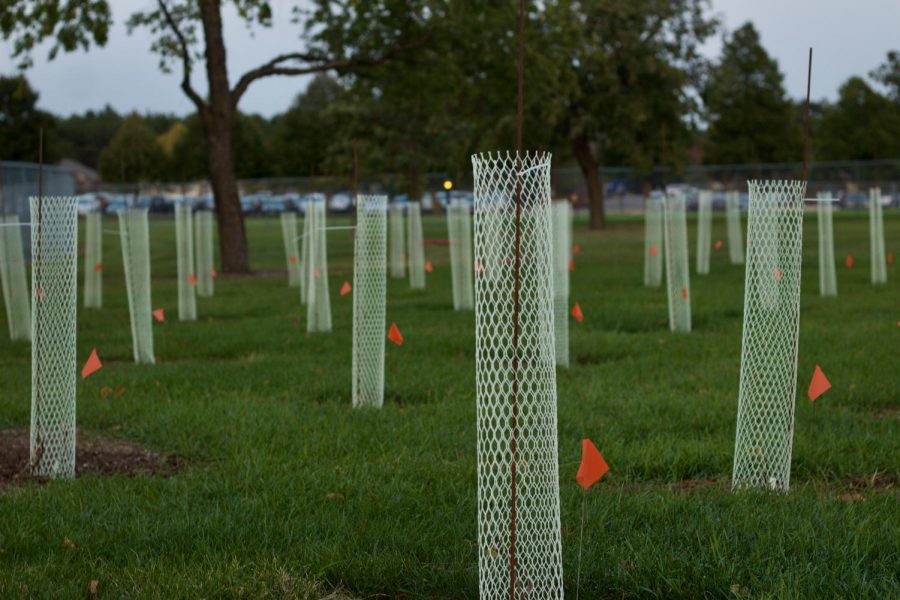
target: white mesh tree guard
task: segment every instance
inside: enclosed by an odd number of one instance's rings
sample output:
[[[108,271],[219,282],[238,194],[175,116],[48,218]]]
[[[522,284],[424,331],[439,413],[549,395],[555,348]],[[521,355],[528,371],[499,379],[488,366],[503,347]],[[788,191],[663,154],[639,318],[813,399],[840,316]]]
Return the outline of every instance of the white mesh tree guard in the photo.
[[[496,256],[495,274],[476,273],[476,365],[479,577],[481,598],[563,598],[557,440],[557,412],[552,300],[552,255],[550,219],[550,154],[517,156],[486,154],[473,156],[475,211],[475,261]]]
[[[184,204],[176,204],[175,213],[177,256],[178,317],[182,321],[191,321],[196,320],[196,274],[194,268],[192,214],[190,205]]]
[[[382,407],[384,398],[384,370],[387,260],[386,251],[387,196],[358,196],[354,252],[353,303],[352,406],[357,407],[363,406]]]
[[[405,231],[404,222],[404,210],[402,205],[396,203],[389,206],[390,226],[390,272],[392,278],[403,278],[405,275],[405,242],[404,235]]]
[[[712,223],[712,192],[703,190],[699,192],[698,203],[697,251],[696,270],[698,274],[708,274],[710,267],[711,233]]]
[[[671,331],[691,332],[691,304],[688,248],[685,199],[683,195],[671,194],[664,199],[664,251],[666,271],[669,322]]]
[[[123,262],[133,344],[134,362],[151,364],[155,363],[152,323],[151,280],[149,240],[148,209],[130,208],[118,213]]]
[[[313,240],[311,232],[311,224],[314,219],[313,214],[315,208],[316,200],[307,201],[304,214],[303,233],[301,238],[300,273],[300,286],[301,304],[307,304],[309,293],[308,287],[310,267],[310,246]]]
[[[733,488],[758,488],[787,491],[789,484],[796,387],[797,349],[799,322],[803,203],[807,183],[799,181],[749,181],[748,258],[745,276],[745,303],[733,483]]]
[[[474,268],[472,249],[472,232],[471,217],[468,206],[460,200],[453,200],[447,210],[449,246],[452,280],[453,302],[454,310],[469,310],[474,308],[473,274]]]
[[[885,242],[881,200],[881,189],[876,187],[870,189],[869,215],[870,219],[870,259],[871,281],[874,285],[887,283]]]
[[[650,287],[659,287],[662,282],[663,236],[663,207],[661,198],[647,197],[645,201],[645,233],[644,256],[644,285]]]
[[[34,301],[32,320],[32,390],[30,445],[30,466],[32,475],[71,479],[75,474],[76,428],[76,394],[77,376],[76,353],[77,271],[77,199],[73,197],[30,198],[32,229],[32,294]]]
[[[327,251],[326,210],[325,200],[316,200],[307,205],[307,218],[309,222],[309,245],[307,283],[308,296],[307,301],[307,332],[329,332],[332,328],[332,322],[328,281]]]
[[[744,264],[745,261],[744,254],[739,192],[735,190],[726,193],[726,219],[730,262],[733,264]]]
[[[820,296],[837,296],[836,269],[834,251],[832,205],[830,192],[818,193],[818,198],[827,200],[817,204],[818,240]]]
[[[424,245],[421,215],[421,205],[417,202],[412,202],[408,204],[408,241],[409,273],[410,287],[414,289],[424,289],[426,285],[425,276],[425,262]]]
[[[208,210],[201,210],[196,213],[195,218],[197,279],[196,284],[196,294],[202,297],[212,297],[214,293],[214,213]]]
[[[31,340],[32,319],[22,241],[21,227],[17,215],[3,217],[0,226],[0,283],[2,290],[11,340]]]
[[[292,212],[283,212],[281,215],[281,222],[283,239],[288,276],[288,281],[289,287],[301,287],[305,290],[305,282],[301,275],[299,246],[296,219],[296,214]]]
[[[553,243],[552,248],[553,270],[553,292],[555,347],[556,364],[565,367],[569,366],[569,263],[572,258],[572,229],[570,203],[565,200],[552,202],[552,223]]]
[[[98,211],[86,214],[85,229],[84,292],[84,307],[89,308],[102,308],[102,271],[103,267],[102,250],[102,216]]]

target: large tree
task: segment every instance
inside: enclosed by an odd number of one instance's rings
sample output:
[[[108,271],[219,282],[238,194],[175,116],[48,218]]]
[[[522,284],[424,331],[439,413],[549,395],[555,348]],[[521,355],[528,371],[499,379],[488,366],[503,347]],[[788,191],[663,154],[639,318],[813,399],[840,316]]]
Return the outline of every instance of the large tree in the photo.
[[[703,161],[714,164],[765,163],[799,161],[802,157],[802,135],[792,103],[787,97],[783,85],[783,76],[776,62],[761,45],[759,34],[749,21],[726,38],[721,59],[712,68],[702,92],[708,124]]]
[[[54,126],[55,120],[51,115],[37,108],[38,94],[22,75],[13,77],[0,77],[0,160],[33,161],[38,160],[39,140],[39,129],[46,130]],[[44,160],[50,162],[56,159],[55,147],[47,147],[44,152]]]
[[[293,76],[330,71],[345,73],[383,62],[404,50],[421,44],[421,24],[429,19],[429,0],[316,0],[308,10],[308,3],[297,1],[291,12],[307,42],[305,46],[300,39],[286,47],[284,52],[232,80],[228,72],[222,20],[223,6],[230,5],[249,26],[270,27],[273,19],[272,2],[261,0],[156,0],[154,8],[136,13],[128,19],[129,28],[146,27],[156,36],[152,48],[160,57],[163,70],[180,69],[182,90],[195,106],[206,135],[208,173],[215,196],[223,271],[241,272],[249,270],[248,253],[234,164],[233,123],[239,102],[250,86],[261,79],[276,76]],[[4,39],[14,38],[13,53],[27,66],[31,49],[45,40],[52,40],[51,58],[61,49],[68,51],[106,42],[111,21],[109,0],[43,0],[39,2],[7,2],[0,5],[0,26]],[[195,89],[192,76],[198,63],[204,67],[209,93],[204,97]],[[316,44],[324,38],[329,44]],[[327,46],[329,53],[320,52]]]
[[[825,108],[820,130],[814,139],[817,147],[817,158],[828,160],[868,160],[894,158],[900,157],[900,106],[880,94],[859,77],[852,77],[840,87],[838,102]]]
[[[871,77],[886,88],[887,88],[889,97],[900,106],[900,51],[889,51],[887,57],[886,62],[870,73]]]

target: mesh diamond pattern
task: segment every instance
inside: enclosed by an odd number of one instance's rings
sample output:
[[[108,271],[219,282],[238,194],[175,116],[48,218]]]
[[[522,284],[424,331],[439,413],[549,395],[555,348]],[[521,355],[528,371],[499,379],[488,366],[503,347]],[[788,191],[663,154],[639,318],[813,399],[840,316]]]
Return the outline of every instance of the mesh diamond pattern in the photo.
[[[661,285],[662,281],[663,237],[663,207],[661,198],[647,197],[645,201],[645,233],[644,256],[644,285],[650,287],[657,287]]]
[[[192,214],[190,205],[177,203],[175,213],[177,254],[178,300],[178,313],[180,321],[191,321],[196,320],[196,276],[194,268],[193,243]]]
[[[803,203],[807,183],[799,181],[749,181],[748,258],[745,276],[745,301],[736,441],[733,476],[733,488],[757,488],[787,491],[789,486],[792,440],[793,436],[799,320]]]
[[[572,258],[572,226],[570,205],[567,200],[552,202],[552,220],[553,242],[552,252],[553,258],[553,296],[556,364],[565,367],[569,367],[569,280],[570,276],[569,263]]]
[[[818,243],[819,257],[819,279],[821,296],[837,296],[836,272],[834,252],[833,229],[833,220],[832,216],[833,210],[832,201],[817,202]],[[830,191],[817,194],[819,198],[829,200],[832,196]]]
[[[34,301],[32,320],[32,392],[30,446],[31,474],[57,478],[73,478],[75,473],[76,429],[76,393],[77,231],[77,199],[73,197],[45,197],[40,199],[32,197],[30,201],[32,228],[32,294]]]
[[[471,216],[468,205],[459,200],[453,200],[447,210],[447,216],[454,310],[470,310],[474,308],[474,300],[473,281],[474,267],[472,251],[472,231]]]
[[[711,234],[712,222],[712,193],[708,191],[700,191],[698,199],[698,214],[697,247],[696,270],[698,274],[708,274],[710,267]]]
[[[84,293],[84,307],[89,308],[102,308],[102,214],[95,212],[86,214],[85,231]]]
[[[307,218],[309,222],[309,245],[307,283],[308,298],[307,309],[307,332],[329,332],[332,328],[332,323],[328,279],[327,251],[326,210],[326,200],[316,200],[307,205]]]
[[[667,195],[663,203],[665,258],[667,287],[669,322],[671,331],[690,332],[692,326],[688,247],[685,198],[680,194]]]
[[[16,225],[19,218],[15,215],[3,217],[0,226],[0,283],[2,290],[11,340],[31,340],[31,323],[32,319],[22,241],[21,227]]]
[[[354,407],[367,406],[382,407],[384,399],[384,372],[387,258],[386,253],[387,196],[359,196],[357,204],[357,221],[354,254],[353,301],[352,403]]]
[[[488,269],[476,272],[476,366],[479,578],[481,598],[563,598],[558,470],[556,381],[552,302],[552,249],[550,219],[550,155],[481,154],[473,156],[475,211],[475,258]]]
[[[151,281],[149,241],[148,209],[136,208],[129,208],[118,213],[125,279],[129,310],[135,363],[155,364],[152,324]]]
[[[289,287],[301,287],[301,294],[305,287],[305,282],[301,275],[299,246],[296,219],[296,214],[292,212],[283,212],[281,215],[281,223],[288,277],[288,281]]]
[[[409,271],[410,287],[414,289],[423,289],[426,287],[425,276],[425,262],[424,245],[421,215],[421,205],[417,202],[413,202],[408,205],[408,241]]]
[[[870,219],[870,259],[871,283],[876,284],[883,284],[887,282],[885,245],[884,238],[884,230],[881,200],[881,189],[876,187],[870,189],[869,215]]]
[[[213,276],[214,266],[214,212],[207,210],[201,210],[196,213],[195,218],[197,279],[196,294],[202,297],[212,297],[214,293],[214,280]]]
[[[729,256],[731,264],[744,264],[745,261],[743,243],[739,191],[734,190],[726,193],[726,220],[729,250]]]
[[[396,203],[389,206],[389,212],[390,236],[389,242],[390,246],[390,272],[392,278],[401,278],[405,277],[405,242],[404,235],[405,231],[404,222],[404,210],[402,205]]]

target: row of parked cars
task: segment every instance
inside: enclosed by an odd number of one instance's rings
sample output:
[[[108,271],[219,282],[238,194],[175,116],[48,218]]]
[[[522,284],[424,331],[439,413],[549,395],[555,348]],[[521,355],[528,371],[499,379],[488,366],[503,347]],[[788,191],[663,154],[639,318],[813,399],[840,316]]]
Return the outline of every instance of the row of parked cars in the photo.
[[[78,207],[80,215],[98,211],[108,214],[113,214],[128,207],[135,206],[148,209],[152,213],[173,213],[176,203],[188,203],[195,210],[212,209],[214,205],[213,197],[209,195],[194,196],[172,195],[148,195],[118,194],[99,192],[82,194],[79,198]],[[275,194],[269,191],[260,191],[249,194],[242,194],[240,200],[242,211],[247,215],[275,215],[284,212],[295,212],[304,213],[309,202],[325,200],[331,213],[347,213],[353,211],[353,194],[348,191],[335,193],[328,196],[322,193],[291,193]],[[434,209],[436,205],[446,206],[449,200],[465,202],[471,205],[473,201],[473,193],[462,191],[426,193],[422,200],[422,208],[426,212]],[[403,193],[389,197],[392,203],[405,204],[409,202],[409,197]]]
[[[860,191],[832,190],[832,196],[836,199],[832,206],[842,209],[860,209],[869,207],[869,195],[868,190]],[[697,211],[700,189],[692,186],[684,185],[671,185],[667,187],[668,193],[679,193],[685,195],[687,202],[686,206],[688,210]],[[725,210],[726,191],[712,191],[712,202],[714,210]],[[894,196],[887,194],[882,190],[881,203],[883,207],[900,206],[900,194]],[[749,199],[748,193],[740,192],[739,197],[739,202],[742,210],[747,211]],[[661,195],[660,191],[654,191],[653,195]]]

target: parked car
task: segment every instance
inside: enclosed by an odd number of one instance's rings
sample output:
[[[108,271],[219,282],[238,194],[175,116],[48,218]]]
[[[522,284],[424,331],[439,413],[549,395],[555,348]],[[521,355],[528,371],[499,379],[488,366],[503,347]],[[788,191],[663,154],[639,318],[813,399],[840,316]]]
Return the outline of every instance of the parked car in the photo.
[[[328,201],[328,207],[330,212],[335,213],[347,213],[352,211],[353,207],[353,198],[351,192],[340,192],[331,196],[331,197]]]
[[[77,210],[79,215],[84,215],[101,210],[101,203],[95,194],[89,194],[84,194],[78,197],[77,204]]]

